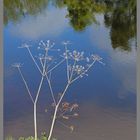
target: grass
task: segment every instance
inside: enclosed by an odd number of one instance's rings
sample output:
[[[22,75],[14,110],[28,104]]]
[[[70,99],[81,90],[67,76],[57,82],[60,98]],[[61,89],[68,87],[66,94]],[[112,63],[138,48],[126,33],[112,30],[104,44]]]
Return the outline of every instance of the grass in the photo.
[[[25,137],[20,137],[17,139],[13,138],[15,137],[9,136],[8,137],[7,136],[5,140],[35,140],[33,136]],[[40,138],[37,139],[39,140],[48,140],[47,135],[46,137],[46,133],[42,133],[40,137]],[[52,138],[52,140],[58,140],[56,138]]]

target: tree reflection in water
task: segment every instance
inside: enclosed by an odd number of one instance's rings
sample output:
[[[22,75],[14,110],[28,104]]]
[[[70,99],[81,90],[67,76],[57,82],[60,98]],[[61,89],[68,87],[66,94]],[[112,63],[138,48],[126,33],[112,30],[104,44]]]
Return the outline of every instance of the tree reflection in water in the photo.
[[[105,12],[104,17],[105,24],[106,26],[111,28],[110,34],[112,43],[112,46],[114,49],[119,47],[120,48],[124,50],[131,50],[130,46],[131,46],[129,42],[130,40],[136,37],[136,1],[134,0],[133,0],[126,1],[119,1],[116,3],[115,4],[110,2],[106,2],[106,4],[110,10]]]
[[[105,0],[54,0],[50,0],[51,3],[56,7],[61,9],[62,8],[66,7],[68,13],[66,17],[70,20],[68,21],[75,31],[81,31],[85,30],[85,28],[94,23],[98,24],[98,20],[96,18],[96,13],[100,13],[104,15],[104,22],[106,26],[106,27],[110,28],[110,36],[113,48],[119,48],[123,50],[130,51],[131,49],[130,39],[136,39],[136,0],[109,0],[111,1]],[[45,9],[48,5],[49,1],[47,0],[4,0],[4,21],[5,25],[7,25],[9,21],[15,22],[15,23],[19,21],[24,17],[27,15],[36,15]]]
[[[103,2],[99,2],[91,0],[81,0],[83,1],[79,0],[55,0],[56,4],[54,4],[60,8],[66,6],[68,11],[67,18],[69,18],[70,22],[70,23],[75,30],[78,31],[83,31],[85,28],[93,23],[97,23],[97,21],[95,17],[95,14],[99,13],[103,13],[105,9],[105,4]]]
[[[21,20],[21,19],[27,15],[36,15],[44,9],[45,9],[48,3],[48,0],[4,0],[4,24],[7,25],[9,21],[10,22],[11,21],[16,23],[17,22]]]

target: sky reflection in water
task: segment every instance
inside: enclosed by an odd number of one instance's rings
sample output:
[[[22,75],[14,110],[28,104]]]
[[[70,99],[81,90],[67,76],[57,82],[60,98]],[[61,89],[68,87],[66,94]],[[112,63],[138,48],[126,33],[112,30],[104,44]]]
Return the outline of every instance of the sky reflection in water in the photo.
[[[69,134],[69,132],[65,131],[63,127],[59,128],[58,123],[55,131],[56,135],[62,139],[60,135],[64,134],[67,140],[71,139],[84,140],[86,139],[85,134],[91,139],[94,137],[98,140],[102,140],[103,137],[110,140],[114,138],[117,140],[125,140],[123,139],[131,140],[136,138],[135,130],[136,96],[136,50],[135,39],[131,41],[130,50],[124,50],[120,48],[113,49],[110,34],[111,36],[111,29],[106,27],[104,23],[104,14],[96,14],[95,16],[99,24],[92,24],[86,27],[85,30],[79,32],[74,30],[69,23],[69,19],[65,17],[68,13],[66,7],[60,9],[53,6],[48,6],[43,12],[39,13],[35,16],[26,16],[17,23],[9,22],[4,29],[4,64],[5,72],[4,76],[5,106],[5,135],[12,135],[16,137],[22,135],[32,135],[32,122],[30,122],[32,117],[32,107],[27,95],[26,96],[24,86],[17,72],[10,67],[12,63],[19,61],[24,63],[24,73],[32,89],[32,93],[36,91],[37,81],[40,76],[35,76],[37,71],[32,71],[33,66],[29,56],[27,54],[26,50],[17,49],[17,47],[26,42],[33,45],[32,50],[35,55],[37,54],[36,50],[37,44],[40,40],[45,40],[50,39],[55,41],[57,49],[62,47],[61,41],[66,40],[70,40],[72,44],[69,49],[75,49],[81,51],[85,51],[85,54],[96,53],[103,57],[106,66],[101,66],[100,64],[96,64],[93,70],[89,71],[89,76],[82,79],[73,85],[64,99],[73,102],[78,102],[80,106],[80,118],[76,122],[72,120],[76,125],[77,127],[73,135]],[[44,123],[47,116],[44,112],[45,107],[48,106],[47,99],[50,103],[50,95],[46,94],[46,91],[49,92],[44,84],[42,91],[42,94],[40,98],[39,108],[39,118],[40,124],[39,129],[48,127]],[[58,72],[53,76],[55,90],[60,91],[64,83],[63,68],[59,68]],[[120,131],[126,129],[128,133]],[[24,131],[28,129],[28,131]]]

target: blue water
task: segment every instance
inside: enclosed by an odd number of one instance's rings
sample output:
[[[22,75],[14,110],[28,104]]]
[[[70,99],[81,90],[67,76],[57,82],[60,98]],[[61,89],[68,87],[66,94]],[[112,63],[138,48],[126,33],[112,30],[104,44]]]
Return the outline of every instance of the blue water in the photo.
[[[61,42],[65,40],[71,41],[70,49],[73,50],[84,51],[86,55],[93,53],[100,55],[103,59],[103,61],[106,65],[104,66],[98,63],[96,63],[92,70],[89,71],[89,76],[81,79],[70,87],[65,97],[64,101],[75,102],[79,103],[81,117],[75,121],[77,128],[73,135],[72,135],[62,127],[57,126],[55,132],[56,137],[68,140],[72,138],[77,140],[90,139],[94,137],[98,140],[109,139],[123,140],[127,138],[127,140],[131,139],[135,139],[136,102],[136,49],[135,38],[130,39],[130,51],[124,50],[120,48],[113,49],[112,46],[110,32],[110,28],[105,27],[104,18],[104,14],[95,14],[99,24],[94,23],[88,26],[82,31],[75,31],[69,23],[69,19],[66,18],[67,12],[67,8],[57,8],[51,5],[35,16],[28,15],[22,18],[19,22],[15,23],[11,21],[4,27],[4,113],[5,111],[4,120],[5,135],[11,135],[15,137],[22,135],[33,135],[31,117],[32,119],[32,105],[29,99],[19,74],[16,69],[12,68],[11,65],[15,62],[19,62],[23,63],[22,69],[34,97],[35,95],[40,75],[31,60],[26,49],[21,49],[17,48],[23,43],[28,43],[32,45],[31,49],[32,53],[36,56],[38,52],[37,47],[40,40],[44,40],[45,41],[49,39],[56,43],[56,48],[60,48],[63,49]],[[44,112],[45,107],[51,102],[51,99],[48,87],[44,83],[39,101],[39,106],[38,108],[40,124],[40,131],[42,131],[49,126],[45,126],[45,119],[46,115]],[[55,72],[52,78],[54,89],[57,93],[61,91],[65,85],[64,81],[65,79],[64,65]],[[95,125],[91,125],[92,120]],[[88,128],[90,132],[86,132]],[[122,130],[126,129],[122,134]],[[131,133],[125,133],[125,131],[129,132]],[[61,136],[63,133],[64,137]],[[54,53],[55,57],[56,53]],[[94,135],[92,135],[94,131]],[[87,135],[87,137],[83,136]]]

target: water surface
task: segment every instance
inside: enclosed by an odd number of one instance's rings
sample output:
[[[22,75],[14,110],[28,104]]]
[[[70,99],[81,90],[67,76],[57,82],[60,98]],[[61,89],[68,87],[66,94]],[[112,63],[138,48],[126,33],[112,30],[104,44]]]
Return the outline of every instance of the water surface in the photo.
[[[89,140],[93,139],[100,140],[136,140],[136,53],[137,49],[136,44],[136,12],[135,6],[136,2],[134,0],[116,2],[95,2],[94,5],[92,0],[83,0],[83,2],[66,0],[58,1],[53,0],[51,1],[43,0],[29,1],[25,0],[21,1],[15,1],[5,0],[4,3],[4,24],[5,22],[4,33],[4,128],[5,136],[12,136],[16,138],[20,136],[26,136],[33,135],[33,124],[32,120],[33,114],[32,105],[29,99],[24,86],[17,71],[10,66],[15,62],[19,62],[24,63],[23,68],[24,74],[28,82],[33,94],[35,94],[40,76],[34,66],[26,50],[17,49],[21,44],[26,42],[33,46],[31,49],[34,55],[38,55],[36,49],[40,40],[47,40],[49,39],[56,42],[56,48],[62,48],[61,42],[64,40],[70,40],[72,44],[69,49],[74,50],[83,51],[87,54],[95,53],[101,56],[106,64],[105,66],[98,64],[89,72],[89,76],[84,78],[72,85],[65,97],[64,101],[68,101],[72,103],[78,103],[80,107],[78,111],[80,115],[78,119],[72,119],[68,121],[63,121],[69,126],[73,124],[75,128],[72,134],[70,130],[64,127],[57,122],[54,132],[54,136],[62,140]],[[44,83],[38,105],[38,116],[39,132],[48,131],[50,122],[50,115],[45,112],[45,107],[49,108],[50,101],[52,102],[48,88]],[[61,91],[64,86],[64,69],[60,67],[53,77],[54,90],[57,92]]]

